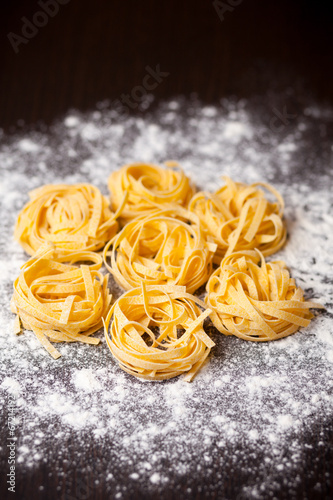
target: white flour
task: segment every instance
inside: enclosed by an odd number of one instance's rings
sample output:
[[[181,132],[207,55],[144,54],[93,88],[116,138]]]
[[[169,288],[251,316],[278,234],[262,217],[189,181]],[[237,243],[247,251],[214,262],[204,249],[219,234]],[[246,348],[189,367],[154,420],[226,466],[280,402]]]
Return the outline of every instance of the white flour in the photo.
[[[248,478],[239,498],[268,498],[285,479],[294,487],[299,479],[295,473],[314,430],[324,438],[325,426],[333,417],[332,381],[333,361],[333,292],[333,219],[332,178],[329,151],[309,142],[318,127],[332,122],[332,114],[313,107],[298,116],[291,125],[275,132],[264,126],[246,102],[232,103],[224,100],[219,108],[180,100],[161,104],[157,110],[145,117],[124,117],[106,109],[83,115],[75,112],[53,126],[50,135],[34,132],[18,137],[4,138],[0,149],[2,220],[0,239],[0,334],[1,406],[5,415],[8,397],[11,393],[16,399],[18,466],[23,469],[38,467],[39,462],[55,461],[52,443],[56,440],[57,460],[64,461],[71,452],[65,445],[71,436],[76,443],[74,456],[81,469],[93,440],[99,440],[103,453],[92,466],[97,483],[106,482],[117,498],[129,495],[133,485],[140,482],[144,490],[161,491],[177,477],[202,476],[223,487],[225,465],[243,468]],[[158,163],[169,159],[177,159],[199,187],[214,190],[220,185],[220,175],[227,174],[240,181],[250,182],[262,180],[273,183],[285,198],[289,240],[278,256],[287,262],[293,276],[308,296],[324,304],[328,310],[317,315],[309,327],[286,339],[266,344],[247,343],[236,338],[223,336],[207,325],[216,344],[209,362],[190,385],[178,379],[160,383],[144,383],[122,372],[110,354],[101,333],[102,343],[97,347],[77,344],[58,344],[62,357],[54,362],[30,331],[16,338],[12,334],[13,317],[9,307],[13,281],[27,257],[12,236],[16,216],[28,198],[28,191],[44,183],[69,182],[93,182],[107,195],[107,178],[111,171],[128,162],[143,161]],[[116,475],[126,469],[128,478],[120,484]],[[120,291],[111,280],[112,293],[117,297]],[[63,473],[60,467],[53,472],[62,480]]]

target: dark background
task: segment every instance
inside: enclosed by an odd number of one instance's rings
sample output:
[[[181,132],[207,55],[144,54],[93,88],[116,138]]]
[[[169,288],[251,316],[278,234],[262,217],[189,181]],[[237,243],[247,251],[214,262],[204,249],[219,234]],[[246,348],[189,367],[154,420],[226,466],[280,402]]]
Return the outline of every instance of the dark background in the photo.
[[[31,21],[35,13],[41,9],[37,1],[8,0],[1,3],[1,26],[0,127],[12,132],[20,119],[19,126],[43,121],[49,123],[72,107],[84,110],[94,107],[97,101],[118,98],[140,84],[146,73],[145,67],[160,64],[161,70],[171,73],[154,91],[156,99],[194,92],[204,101],[213,102],[224,96],[249,97],[256,95],[269,99],[272,92],[282,92],[291,87],[295,95],[333,102],[332,77],[332,16],[329,9],[330,2],[320,2],[296,0],[229,0],[230,10],[224,11],[220,6],[220,18],[211,0],[173,1],[97,0],[59,0],[68,4],[59,5],[59,12],[52,18],[26,43],[20,43],[16,54],[7,36],[9,32],[22,36],[23,16]]]
[[[0,24],[1,71],[0,76],[0,127],[10,134],[31,126],[38,128],[55,120],[72,107],[83,111],[94,107],[98,101],[119,99],[123,93],[128,93],[144,79],[147,64],[154,69],[159,63],[161,70],[170,73],[154,91],[155,100],[181,95],[190,96],[194,91],[203,102],[216,102],[223,97],[250,98],[260,106],[273,107],[277,95],[292,95],[291,112],[298,102],[314,101],[325,104],[333,104],[333,73],[332,60],[333,22],[328,2],[292,0],[228,0],[233,9],[219,15],[211,1],[189,1],[71,0],[59,7],[59,12],[53,17],[26,43],[21,43],[16,54],[8,38],[10,32],[22,36],[23,16],[30,20],[41,8],[37,1],[10,0],[1,3]],[[325,493],[315,498],[333,498],[329,479],[332,475],[332,425],[325,430],[326,447],[318,457],[316,447],[307,450],[304,459],[304,470],[298,472],[303,481],[295,492],[282,491],[278,498],[314,498],[313,487],[318,482],[324,486]],[[56,491],[56,478],[49,477],[47,465],[35,474],[53,499]],[[32,476],[18,482],[20,490],[15,498],[32,498],[37,478]],[[198,492],[195,498],[232,498],[232,482],[237,480],[231,470],[229,496],[217,491],[207,496]],[[319,432],[309,438],[312,444],[323,438]],[[105,498],[103,491],[97,489],[94,498]],[[171,491],[167,491],[164,498],[177,498]],[[136,108],[130,112],[142,112]]]

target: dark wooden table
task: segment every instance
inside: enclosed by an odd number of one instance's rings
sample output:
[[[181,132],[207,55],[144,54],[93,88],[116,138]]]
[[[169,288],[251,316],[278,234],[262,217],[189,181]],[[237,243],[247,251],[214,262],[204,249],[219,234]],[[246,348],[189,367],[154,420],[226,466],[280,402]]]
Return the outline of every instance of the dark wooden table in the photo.
[[[11,132],[15,127],[42,121],[49,123],[70,108],[89,109],[102,99],[117,99],[142,83],[148,65],[153,68],[160,64],[160,70],[170,74],[153,92],[156,99],[196,92],[203,101],[215,101],[226,95],[245,96],[260,95],[269,100],[269,91],[281,91],[290,86],[297,94],[300,90],[322,100],[333,100],[331,55],[332,45],[332,19],[327,2],[318,6],[308,0],[269,2],[262,0],[232,0],[228,2],[195,1],[141,2],[100,0],[90,1],[61,0],[57,14],[33,17],[42,10],[37,1],[12,0],[1,4],[1,21],[0,126]],[[28,27],[34,19],[40,27]]]
[[[37,1],[12,0],[1,5],[0,38],[1,62],[0,85],[0,128],[10,135],[31,127],[44,129],[71,108],[85,110],[93,108],[98,101],[122,101],[130,99],[129,113],[145,113],[139,107],[141,87],[151,91],[157,101],[171,96],[197,94],[202,101],[213,103],[224,97],[251,98],[261,109],[272,109],[279,100],[280,95],[288,96],[288,112],[293,113],[305,102],[333,103],[332,35],[333,31],[332,17],[327,4],[298,0],[282,0],[278,2],[263,0],[228,0],[224,2],[171,0],[162,2],[146,1],[66,0],[50,2],[48,14],[36,16],[42,9]],[[325,438],[325,446],[317,457],[317,448],[308,449],[304,457],[303,470],[298,472],[302,478],[293,494],[281,492],[276,498],[315,498],[312,487],[319,482],[325,485],[321,498],[332,498],[333,492],[331,484],[333,461],[332,457],[333,425],[320,429]],[[8,497],[34,499],[34,484],[45,484],[45,495],[38,498],[63,498],[56,490],[56,477],[49,476],[49,466],[44,464],[40,469],[18,481],[17,493]],[[192,498],[235,498],[231,481],[227,491],[211,490],[202,483],[200,490],[193,477]],[[96,486],[89,498],[100,499],[107,497],[101,487]],[[1,474],[0,498],[7,498],[3,474]],[[177,494],[167,487],[163,499],[177,498]],[[138,491],[136,498],[145,498],[144,492]],[[1,472],[7,467],[2,456]]]

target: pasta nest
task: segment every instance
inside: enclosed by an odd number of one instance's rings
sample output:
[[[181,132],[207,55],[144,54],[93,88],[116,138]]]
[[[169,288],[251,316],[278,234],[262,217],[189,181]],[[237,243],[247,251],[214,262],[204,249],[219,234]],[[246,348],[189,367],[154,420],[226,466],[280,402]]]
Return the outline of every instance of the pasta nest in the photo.
[[[137,163],[126,165],[111,174],[108,181],[113,210],[117,210],[121,204],[125,193],[128,192],[128,198],[120,219],[123,225],[128,222],[139,216],[145,216],[151,213],[157,205],[168,203],[176,203],[182,206],[186,206],[194,193],[194,189],[189,179],[176,162],[166,162],[165,165],[170,168],[163,168],[159,166],[148,164]]]
[[[268,341],[285,337],[295,332],[301,327],[305,327],[309,325],[312,315],[309,308],[322,308],[323,306],[314,302],[304,300],[302,289],[296,287],[295,280],[291,278],[285,263],[281,261],[274,261],[266,263],[263,255],[258,250],[254,251],[236,252],[224,258],[220,266],[211,276],[206,286],[207,294],[205,300],[206,304],[213,312],[210,316],[216,328],[227,336],[232,334],[245,340],[258,341]]]
[[[129,223],[105,246],[103,254],[106,267],[112,274],[118,284],[126,290],[138,287],[143,282],[148,285],[157,284],[161,285],[166,284],[185,286],[189,293],[193,292],[207,281],[212,271],[212,262],[214,253],[216,249],[216,245],[207,241],[205,236],[200,226],[176,219],[170,215],[175,214],[181,217],[189,213],[185,210],[176,212],[172,208],[164,213],[136,219]]]
[[[204,305],[200,300],[186,293],[185,287],[163,285],[151,286],[146,286],[142,283],[141,287],[130,290],[121,296],[111,308],[105,322],[104,328],[107,345],[123,370],[134,376],[150,380],[160,380],[172,378],[186,372],[185,381],[191,381],[200,368],[215,344],[204,331],[202,326],[204,319],[210,314],[209,310],[201,312],[197,304]],[[109,327],[112,315],[113,319],[109,332]],[[158,328],[158,333],[153,332]]]
[[[106,316],[111,302],[111,296],[108,291],[107,283],[108,279],[98,271],[102,264],[102,257],[96,253],[86,251],[73,253],[66,256],[59,256],[53,245],[47,244],[39,252],[24,265],[20,274],[14,283],[14,292],[12,300],[12,311],[17,314],[15,330],[17,334],[21,331],[21,321],[23,328],[33,331],[42,344],[55,359],[61,355],[48,339],[54,342],[73,342],[78,341],[90,344],[99,344],[99,339],[89,337],[103,326],[102,318]],[[85,264],[77,265],[78,262],[93,262],[89,265]]]
[[[258,248],[266,256],[273,254],[283,246],[286,240],[286,229],[282,220],[284,208],[284,201],[278,191],[268,184],[259,182],[249,185],[235,182],[225,175],[225,185],[212,194],[201,191],[194,195],[187,208],[198,216],[206,234],[213,238],[218,247],[214,260],[218,265],[225,254],[227,256],[236,251]],[[259,186],[264,188],[276,197],[276,202],[272,203],[267,200],[264,191]]]
[[[117,214],[112,214],[107,197],[102,195],[99,189],[89,184],[78,184],[72,185],[60,184],[58,185],[48,185],[37,188],[29,193],[30,199],[19,214],[15,228],[15,238],[29,255],[33,255],[44,242],[51,242],[55,244],[58,250],[64,253],[70,253],[77,250],[84,250],[95,251],[103,247],[106,242],[118,231]]]

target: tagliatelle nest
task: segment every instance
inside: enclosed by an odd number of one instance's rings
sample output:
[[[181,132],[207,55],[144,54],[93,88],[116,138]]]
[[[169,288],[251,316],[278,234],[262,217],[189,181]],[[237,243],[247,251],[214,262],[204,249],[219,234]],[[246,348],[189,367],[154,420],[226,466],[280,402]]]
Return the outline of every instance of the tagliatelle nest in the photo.
[[[157,205],[168,203],[176,203],[182,206],[186,206],[194,193],[194,189],[189,179],[176,162],[166,162],[165,165],[169,168],[164,168],[150,164],[135,163],[124,166],[110,175],[108,182],[113,210],[117,210],[121,204],[125,193],[128,192],[128,198],[120,219],[123,224],[128,222],[139,216],[145,216],[151,213]]]
[[[245,340],[258,341],[267,341],[285,337],[295,332],[301,327],[308,326],[313,316],[309,308],[324,308],[319,304],[309,301],[304,301],[302,289],[296,287],[295,280],[291,278],[285,263],[281,261],[274,261],[266,263],[263,255],[258,251],[245,251],[234,253],[223,259],[220,266],[211,276],[206,286],[207,294],[205,301],[207,305],[213,312],[210,316],[216,328],[227,336],[232,334]]]
[[[215,257],[214,262],[219,264],[224,255],[229,255],[236,251],[258,248],[266,256],[273,254],[283,246],[286,240],[286,229],[282,220],[284,207],[284,201],[278,191],[268,184],[260,182],[248,185],[232,181],[229,177],[224,177],[226,184],[214,193],[198,192],[189,203],[188,209],[198,216],[206,234],[213,238],[218,247]],[[267,200],[264,192],[260,187],[264,188],[276,197],[276,202],[272,203]]]
[[[165,214],[136,219],[129,223],[105,246],[103,254],[106,267],[111,272],[118,284],[126,290],[138,287],[143,282],[148,285],[159,285],[168,284],[185,286],[189,293],[193,292],[207,281],[212,271],[212,261],[216,245],[207,241],[199,225],[188,223]],[[186,214],[186,211],[180,211],[179,215]],[[172,209],[169,214],[174,213]]]
[[[64,253],[70,253],[77,250],[84,250],[95,251],[103,247],[116,233],[118,229],[116,218],[118,214],[113,214],[109,207],[109,201],[97,188],[89,184],[78,184],[72,185],[61,184],[43,186],[34,190],[29,193],[30,199],[18,216],[14,234],[16,239],[29,255],[33,255],[45,242],[51,242],[55,244],[58,250]],[[120,212],[123,205],[120,204]]]
[[[16,321],[15,333],[20,333],[22,324],[23,328],[33,331],[42,344],[55,359],[60,357],[60,353],[54,347],[48,339],[54,342],[73,342],[78,341],[90,344],[99,344],[99,339],[89,337],[103,326],[102,318],[107,316],[111,300],[111,296],[108,291],[107,283],[108,279],[98,271],[102,264],[102,257],[96,253],[90,252],[80,252],[59,256],[53,245],[46,245],[22,267],[22,271],[14,283],[14,292],[11,305],[13,312],[17,314]],[[85,264],[77,265],[78,262],[93,262],[89,265]]]
[[[112,307],[105,321],[105,338],[112,354],[119,362],[121,368],[134,376],[150,380],[159,380],[168,379],[186,373],[185,380],[191,381],[204,362],[214,344],[204,331],[202,325],[205,318],[209,315],[210,311],[201,312],[197,305],[200,301],[196,298],[186,293],[185,287],[171,286],[142,286],[131,290],[122,295]],[[153,330],[159,327],[159,331],[156,335]],[[109,333],[109,327],[112,315],[113,319]]]

